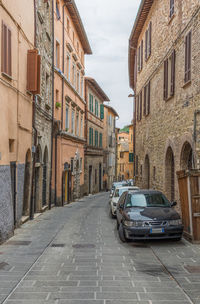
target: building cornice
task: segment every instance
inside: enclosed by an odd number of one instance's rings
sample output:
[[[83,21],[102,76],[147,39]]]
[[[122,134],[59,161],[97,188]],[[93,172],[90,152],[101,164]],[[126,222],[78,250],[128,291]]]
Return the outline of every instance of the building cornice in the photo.
[[[85,77],[85,82],[94,90],[95,90],[103,102],[104,101],[110,101],[110,100],[103,90],[101,88],[97,82],[96,81],[96,80],[90,77]]]
[[[81,42],[82,46],[84,50],[85,54],[92,54],[92,51],[86,34],[81,18],[74,0],[64,0],[64,1],[69,12],[72,20],[77,32]]]
[[[129,40],[129,54],[128,58],[129,74],[129,84],[132,89],[134,89],[134,75],[135,61],[135,57],[137,48],[138,40],[143,28],[150,10],[153,4],[154,0],[142,0],[136,17],[135,21]]]

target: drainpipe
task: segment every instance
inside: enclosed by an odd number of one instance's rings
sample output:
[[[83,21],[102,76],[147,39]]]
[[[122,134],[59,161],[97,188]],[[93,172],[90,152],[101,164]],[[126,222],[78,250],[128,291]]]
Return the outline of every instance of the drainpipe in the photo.
[[[136,111],[135,113],[136,105],[136,89],[135,92],[133,99],[134,97],[133,102],[133,153],[134,157],[133,161],[134,161],[133,167],[134,171],[134,182],[136,179],[136,154],[135,156],[136,150],[135,146],[136,144]]]
[[[34,143],[35,151],[31,152],[33,153],[32,172],[31,190],[30,209],[30,220],[33,220],[34,218],[34,209],[35,193],[34,189],[35,183],[35,172],[36,154],[37,136],[37,130],[35,126],[35,109],[36,97],[34,94],[33,99],[32,118],[32,128],[34,131]],[[34,45],[36,48],[36,0],[34,0]]]
[[[54,0],[52,0],[52,118],[51,135],[51,159],[50,176],[49,193],[49,209],[51,209],[52,195],[52,175],[53,157],[53,136],[54,118]]]

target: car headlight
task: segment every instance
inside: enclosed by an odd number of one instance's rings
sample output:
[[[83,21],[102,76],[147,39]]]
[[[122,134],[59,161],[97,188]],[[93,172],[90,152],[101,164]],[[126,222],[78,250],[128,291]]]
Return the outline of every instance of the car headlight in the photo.
[[[178,220],[170,220],[168,221],[169,225],[173,226],[180,225],[182,224],[182,220],[180,219],[176,219]]]
[[[142,227],[143,226],[143,222],[141,221],[124,221],[124,225],[128,227]]]

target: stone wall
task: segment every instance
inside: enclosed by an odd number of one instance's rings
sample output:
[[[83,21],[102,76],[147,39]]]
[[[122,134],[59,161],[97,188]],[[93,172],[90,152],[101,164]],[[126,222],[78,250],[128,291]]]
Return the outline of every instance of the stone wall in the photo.
[[[85,183],[84,192],[85,194],[89,194],[89,166],[92,166],[92,176],[91,193],[98,193],[99,191],[99,164],[101,164],[101,190],[103,190],[103,156],[97,156],[99,155],[93,156],[89,155],[85,155]],[[96,171],[96,184],[95,181],[95,169]]]
[[[173,196],[171,186],[174,177],[174,198],[179,201],[178,184],[175,172],[183,168],[184,149],[188,143],[193,151],[193,167],[199,168],[198,138],[194,142],[194,119],[195,113],[200,107],[200,59],[199,55],[200,43],[199,37],[200,33],[200,13],[198,1],[195,0],[191,6],[191,1],[175,1],[175,16],[169,21],[169,1],[166,0],[162,1],[155,1],[152,7],[138,42],[138,47],[142,39],[145,43],[145,32],[150,21],[152,22],[152,47],[150,59],[144,62],[142,71],[137,76],[136,95],[138,95],[150,79],[151,92],[150,95],[150,115],[144,116],[142,111],[142,120],[136,122],[136,155],[138,159],[138,166],[137,183],[141,188],[147,185],[148,166],[147,157],[149,160],[149,187],[161,190],[165,192],[169,199]],[[164,60],[169,57],[174,49],[176,50],[175,73],[175,94],[165,101],[163,97],[164,67]],[[186,85],[184,83],[185,39],[185,35],[191,30],[192,32],[192,51],[191,82]],[[170,151],[172,151],[174,161],[170,160]],[[173,165],[174,176],[169,173]],[[199,120],[197,120],[197,130],[200,126]]]
[[[13,213],[12,197],[11,192],[11,181],[10,170],[10,166],[0,166],[0,194],[1,192],[0,208],[1,212],[0,213],[0,243],[2,242],[11,236],[12,236],[14,230]]]

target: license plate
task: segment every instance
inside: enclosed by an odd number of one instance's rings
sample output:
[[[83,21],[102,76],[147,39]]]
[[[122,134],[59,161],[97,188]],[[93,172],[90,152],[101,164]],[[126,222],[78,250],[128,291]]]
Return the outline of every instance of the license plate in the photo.
[[[164,233],[164,228],[151,228],[150,231],[151,234],[155,234]]]

